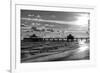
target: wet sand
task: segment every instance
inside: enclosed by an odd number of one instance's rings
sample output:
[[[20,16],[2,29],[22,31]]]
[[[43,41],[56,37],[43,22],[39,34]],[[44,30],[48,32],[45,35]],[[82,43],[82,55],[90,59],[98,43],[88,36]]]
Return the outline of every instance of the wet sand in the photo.
[[[28,48],[23,50],[22,48],[21,52],[26,50],[25,57],[24,56],[21,60],[22,63],[38,62],[42,62],[55,61],[63,61],[78,60],[89,60],[89,44],[86,42],[83,41],[79,42],[47,42],[49,43],[45,42],[40,45],[35,45],[40,43],[42,42],[36,43],[31,43],[29,47],[29,44],[27,47],[26,45],[22,47],[26,48],[24,47],[26,47]]]

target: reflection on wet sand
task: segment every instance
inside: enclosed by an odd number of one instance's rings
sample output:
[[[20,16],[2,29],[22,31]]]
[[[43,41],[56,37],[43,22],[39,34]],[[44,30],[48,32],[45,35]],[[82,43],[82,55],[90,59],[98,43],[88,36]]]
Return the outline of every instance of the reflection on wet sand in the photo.
[[[89,59],[89,43],[84,40],[81,41],[81,40],[77,42],[48,42],[47,44],[47,42],[43,44],[42,42],[42,46],[38,47],[36,45],[38,43],[34,43],[35,45],[35,48],[34,45],[30,51],[30,49],[26,50],[26,52],[24,58],[22,58],[21,62],[26,62],[24,63],[29,62],[38,62],[53,61],[63,61],[67,60],[65,61],[70,60],[84,60],[82,59],[87,60]],[[24,51],[25,53],[25,50],[23,50],[20,52]],[[35,51],[37,52],[39,53],[35,53]],[[28,52],[29,51],[31,52]]]
[[[70,57],[69,55],[69,59],[74,59],[72,60],[76,59],[74,60],[81,59],[79,60],[84,59],[89,59],[89,44],[87,42],[83,41],[79,41],[79,48],[75,49],[75,51]]]

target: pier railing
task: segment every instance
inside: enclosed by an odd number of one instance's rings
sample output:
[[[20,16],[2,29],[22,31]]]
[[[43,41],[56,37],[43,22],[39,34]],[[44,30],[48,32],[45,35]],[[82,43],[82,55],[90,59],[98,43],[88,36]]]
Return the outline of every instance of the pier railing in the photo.
[[[73,41],[71,42],[78,41],[83,41],[81,40],[89,41],[89,38],[76,38],[72,39],[62,38],[24,38],[23,42],[24,41],[31,41],[36,42],[40,41],[38,42],[42,41],[40,42],[45,41],[52,41],[57,42],[55,41],[59,42],[64,41],[70,41],[68,42]]]

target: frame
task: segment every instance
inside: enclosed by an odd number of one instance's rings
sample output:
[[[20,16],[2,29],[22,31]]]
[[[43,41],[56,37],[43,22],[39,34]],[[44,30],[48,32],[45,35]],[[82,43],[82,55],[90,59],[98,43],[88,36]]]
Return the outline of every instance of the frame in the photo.
[[[40,70],[38,71],[49,70],[62,69],[79,67],[83,67],[94,66],[95,64],[95,47],[95,43],[94,37],[95,37],[94,33],[95,35],[94,16],[94,8],[92,7],[85,7],[69,5],[59,5],[61,4],[55,5],[45,5],[47,4],[38,5],[29,3],[25,4],[27,3],[21,4],[23,3],[13,2],[12,0],[11,7],[12,5],[11,10],[11,72],[14,73],[19,72],[23,72],[27,71],[30,72],[30,71],[34,72]],[[55,30],[61,32],[58,30],[65,31],[63,27],[67,27],[65,28],[70,30],[66,30],[66,32],[72,31],[72,29],[74,29],[73,32],[74,31],[85,31],[87,30],[89,35],[87,36],[89,37],[81,38],[75,38],[73,39],[81,43],[80,40],[84,39],[89,42],[88,48],[89,48],[88,55],[89,56],[84,59],[82,58],[83,54],[82,54],[81,58],[83,59],[78,58],[79,59],[75,58],[75,56],[74,54],[72,57],[65,59],[62,60],[61,58],[60,61],[57,57],[63,56],[66,54],[62,53],[60,55],[60,53],[52,55],[45,57],[34,58],[36,59],[30,59],[31,58],[31,56],[28,56],[31,53],[32,50],[28,50],[28,51],[27,57],[26,57],[22,59],[22,51],[25,52],[27,52],[27,51],[23,50],[21,50],[22,46],[21,44],[23,44],[21,40],[25,39],[21,37],[22,33],[21,31],[23,31],[22,28],[27,25],[23,24],[23,20],[27,20],[30,21],[34,20],[34,21],[35,23],[39,23],[36,25],[39,25],[43,24],[42,26],[43,28],[44,24],[50,24],[49,27],[50,27],[54,26],[53,27]],[[60,43],[60,45],[62,41],[65,42],[67,41],[68,42],[68,38],[65,38],[63,33],[63,36],[64,38],[56,36],[57,34],[53,37],[57,37],[56,38],[52,38],[45,36],[42,37],[42,43],[45,42],[52,41],[54,45],[54,41],[56,41]],[[72,21],[72,18],[74,18],[75,15],[76,19],[78,16],[80,20],[80,17],[77,15],[83,15],[83,19],[77,22]],[[32,41],[32,40],[37,42],[38,41],[40,42],[41,38],[38,38],[38,40],[34,39],[34,37],[33,36],[31,40],[30,39],[25,37],[27,43],[27,39],[29,40]],[[42,13],[42,18],[38,14],[35,19],[34,18],[34,14],[36,13],[40,13],[41,16]],[[65,19],[63,17],[67,14],[66,21],[69,20],[70,22],[61,21]],[[73,23],[73,22],[79,26],[82,26],[82,28],[78,29],[79,27],[74,26]],[[45,12],[46,13],[48,13],[52,15],[51,17],[47,14],[47,16],[45,16]],[[88,25],[83,26],[82,24],[84,23],[84,25],[86,20],[88,22],[86,22]],[[79,51],[85,51],[88,49],[81,48],[82,50]],[[66,24],[72,24],[73,26],[68,25],[66,26],[62,26]],[[53,30],[48,30],[47,33],[55,31]],[[37,30],[37,28],[34,28],[33,29],[35,33],[35,30],[39,31],[41,30]],[[33,19],[32,17],[31,19],[32,14],[28,14],[29,13],[34,13],[33,15]],[[59,30],[55,28],[59,27],[58,26],[58,23],[60,27]],[[37,52],[39,52],[36,56],[40,54],[40,56],[41,56],[40,51]],[[26,17],[27,13],[29,16],[30,18]],[[57,16],[62,18],[63,19],[56,18]],[[86,17],[88,17],[88,21],[86,19],[87,19]],[[30,27],[33,27],[35,24],[32,24],[34,25]],[[74,40],[69,40],[69,41],[73,41]],[[90,40],[94,40],[93,42]],[[50,43],[49,45],[52,44],[51,42]],[[82,29],[85,27],[86,26],[86,28]],[[26,35],[27,34],[22,34],[24,35]],[[45,17],[49,16],[48,17],[48,18]],[[84,17],[84,15],[85,16],[85,20]],[[56,25],[53,25],[54,23]],[[45,29],[47,29],[46,26]],[[74,27],[77,28],[75,29],[74,28]],[[26,31],[27,27],[26,29],[24,28]],[[42,29],[40,28],[38,28],[38,29]],[[38,47],[40,45],[39,43]],[[28,59],[26,58],[29,58],[29,61]],[[83,22],[84,19],[85,21]],[[76,37],[75,34],[74,36]],[[86,55],[87,51],[85,54]],[[56,60],[54,59],[57,58]],[[26,16],[25,14],[26,12]],[[71,19],[69,19],[70,17]],[[52,24],[52,26],[50,25]],[[62,23],[63,25],[61,25]],[[67,34],[66,36],[68,36]],[[57,44],[56,42],[55,44]],[[26,45],[28,44],[24,44]],[[34,54],[33,52],[32,54]],[[79,55],[81,55],[80,53]],[[43,20],[44,19],[46,20]],[[70,28],[67,28],[68,27]],[[44,55],[44,52],[43,53]],[[76,56],[77,57],[77,54]]]

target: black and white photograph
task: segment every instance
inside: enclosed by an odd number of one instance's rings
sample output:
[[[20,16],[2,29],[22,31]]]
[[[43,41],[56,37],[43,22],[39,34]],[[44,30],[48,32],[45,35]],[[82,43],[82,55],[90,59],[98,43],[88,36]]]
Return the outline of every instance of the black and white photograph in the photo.
[[[20,56],[21,63],[26,63],[43,62],[49,62],[66,61],[75,61],[86,60],[90,60],[90,13],[86,12],[80,12],[62,11],[37,10],[21,9],[20,12],[20,39],[21,45],[20,52],[21,58]]]

